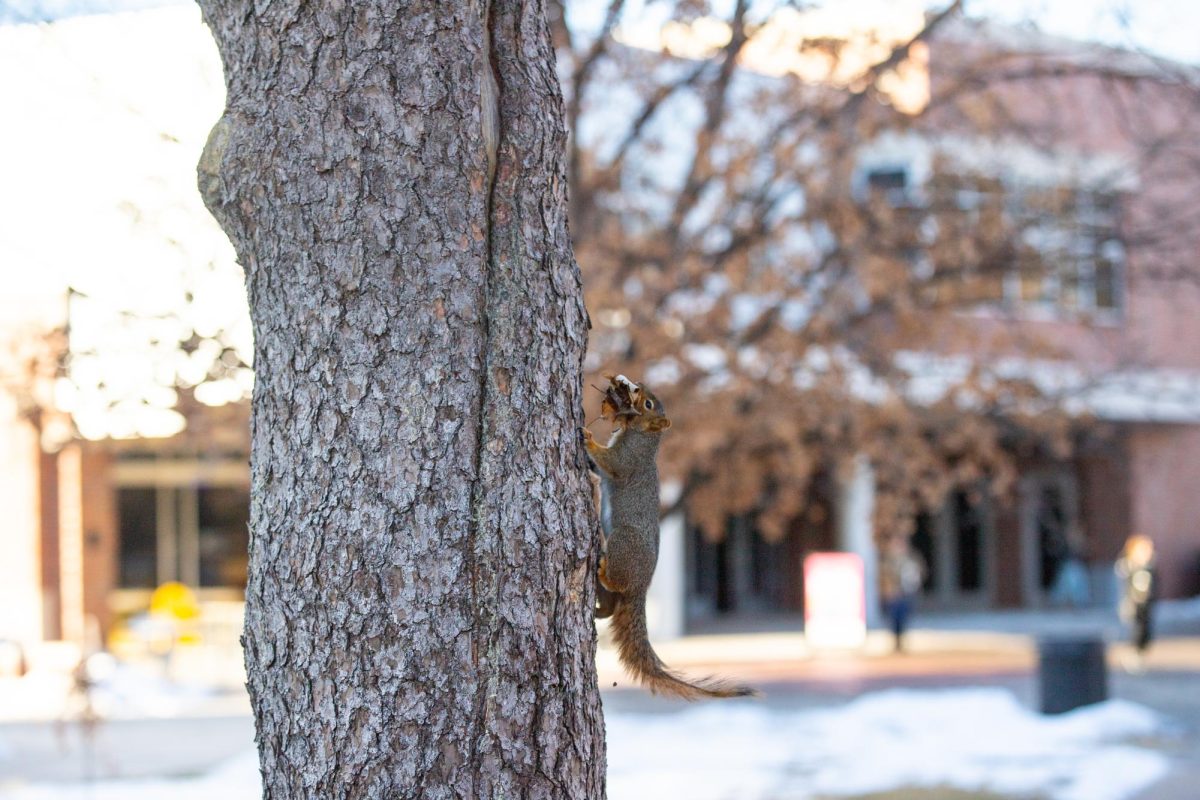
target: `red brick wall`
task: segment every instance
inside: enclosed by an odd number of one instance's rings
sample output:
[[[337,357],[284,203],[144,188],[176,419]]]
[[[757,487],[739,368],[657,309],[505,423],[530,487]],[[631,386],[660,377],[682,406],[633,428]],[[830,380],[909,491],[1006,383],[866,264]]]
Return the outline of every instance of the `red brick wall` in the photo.
[[[1162,426],[1137,426],[1130,435],[1132,520],[1131,531],[1148,535],[1156,544],[1163,597],[1181,597],[1200,591],[1200,426]]]
[[[982,115],[986,135],[1001,136],[1007,131],[1020,139],[1032,130],[1039,141],[1053,141],[1056,150],[1122,157],[1137,179],[1123,188],[1127,251],[1124,306],[1119,318],[1100,325],[1066,315],[1057,321],[976,319],[974,341],[950,331],[948,350],[1021,351],[1014,333],[1052,346],[1058,357],[1103,369],[1139,369],[1161,367],[1200,370],[1200,288],[1195,281],[1195,254],[1200,246],[1200,199],[1196,141],[1200,143],[1200,118],[1189,110],[1188,90],[1170,81],[1113,81],[1102,73],[1107,64],[1102,50],[1086,57],[1099,68],[1094,74],[1078,73],[1045,80],[1000,82],[989,87],[988,96],[1003,112]],[[933,134],[978,132],[977,119],[969,111],[983,112],[983,103],[960,107],[946,94],[959,85],[963,70],[975,71],[989,58],[984,40],[961,43],[934,39],[930,53],[932,92],[947,99],[921,125]],[[1013,56],[996,69],[1014,71],[1039,63],[1036,56],[1028,62]]]
[[[1196,372],[1200,364],[1200,287],[1195,280],[1195,254],[1200,248],[1200,174],[1196,143],[1200,141],[1200,120],[1182,98],[1187,89],[1169,82],[1108,80],[1101,69],[1093,74],[1076,74],[1040,82],[1009,81],[993,88],[990,99],[1005,110],[990,117],[996,126],[1037,131],[1062,151],[1123,156],[1137,179],[1123,186],[1127,253],[1122,313],[1099,323],[1065,314],[1057,321],[1032,318],[973,317],[973,337],[951,329],[943,348],[948,352],[970,352],[980,359],[1009,354],[1074,361],[1098,373],[1163,369]],[[1126,536],[1137,531],[1151,536],[1158,545],[1165,596],[1200,593],[1200,424],[1167,426],[1122,421],[1130,427],[1126,459],[1086,455],[1079,459],[1080,503],[1092,560],[1113,559]],[[938,98],[961,77],[963,65],[978,66],[988,44],[978,37],[968,42],[934,39],[930,46],[931,90]],[[997,521],[997,604],[1019,603],[1019,522],[1003,508]],[[924,124],[932,133],[973,132],[973,112],[984,112],[984,104],[960,107],[947,101]],[[1075,53],[1096,66],[1119,68],[1103,50]],[[1008,60],[1001,69],[1020,70],[1022,59]],[[1154,146],[1160,138],[1172,146]]]
[[[1130,530],[1131,498],[1130,469],[1123,439],[1105,452],[1083,454],[1077,461],[1077,471],[1079,482],[1079,499],[1082,528],[1086,541],[1085,559],[1094,562],[1111,562],[1115,560]]]

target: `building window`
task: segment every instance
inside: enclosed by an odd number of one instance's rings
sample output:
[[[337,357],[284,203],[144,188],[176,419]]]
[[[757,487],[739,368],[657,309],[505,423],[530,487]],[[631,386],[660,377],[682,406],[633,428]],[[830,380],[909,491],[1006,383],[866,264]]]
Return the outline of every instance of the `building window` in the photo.
[[[118,493],[119,537],[118,581],[122,588],[153,588],[158,583],[157,553],[156,492],[154,488],[139,488],[121,488]]]
[[[902,207],[910,204],[911,200],[908,170],[902,167],[891,167],[869,170],[866,175],[866,185],[869,192],[881,192],[889,204],[896,207]]]
[[[245,489],[236,487],[211,487],[198,490],[199,538],[199,586],[204,587],[232,586],[244,589],[247,575],[249,494]]]
[[[1070,312],[1113,311],[1119,308],[1121,278],[1126,255],[1119,234],[1120,200],[1114,193],[1060,187],[1052,189],[1018,189],[1010,192],[1012,213],[1018,230],[1019,291],[1006,299],[1027,304],[1042,304]]]
[[[973,502],[967,492],[956,492],[953,496],[954,513],[955,517],[954,534],[956,541],[957,590],[962,593],[975,593],[985,589],[983,570],[985,558],[984,553],[984,543],[986,535],[983,509],[979,502]]]
[[[123,486],[118,491],[118,505],[120,540],[118,574],[120,588],[152,588],[168,581],[178,581],[197,588],[244,588],[246,582],[249,503],[248,488],[240,486],[169,485],[141,486]]]
[[[1069,314],[1116,312],[1121,306],[1125,253],[1120,234],[1121,201],[1115,192],[1075,187],[1007,186],[997,179],[984,176],[941,173],[931,178],[929,213],[936,233],[930,246],[936,274],[943,276],[938,296],[954,303],[1005,305],[1012,308],[1043,309]]]

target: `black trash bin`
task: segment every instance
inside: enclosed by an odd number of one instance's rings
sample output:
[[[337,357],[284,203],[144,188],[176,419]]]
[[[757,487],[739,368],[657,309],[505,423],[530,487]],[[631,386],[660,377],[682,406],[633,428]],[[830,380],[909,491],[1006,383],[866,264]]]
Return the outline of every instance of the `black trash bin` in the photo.
[[[1105,643],[1099,636],[1048,637],[1039,641],[1039,673],[1041,693],[1041,711],[1045,714],[1063,713],[1082,706],[1104,701],[1108,696],[1108,686]]]

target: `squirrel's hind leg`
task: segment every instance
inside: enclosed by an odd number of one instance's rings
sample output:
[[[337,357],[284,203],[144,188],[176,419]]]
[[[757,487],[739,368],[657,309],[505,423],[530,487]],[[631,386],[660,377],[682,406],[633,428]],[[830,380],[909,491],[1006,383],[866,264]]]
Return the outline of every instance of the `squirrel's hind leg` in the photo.
[[[598,586],[610,592],[620,592],[619,588],[613,586],[608,575],[608,562],[607,555],[602,555],[600,559],[597,577]]]
[[[615,610],[620,596],[604,587],[598,578],[596,586],[596,592],[597,604],[594,611],[594,619],[605,619],[611,617]]]

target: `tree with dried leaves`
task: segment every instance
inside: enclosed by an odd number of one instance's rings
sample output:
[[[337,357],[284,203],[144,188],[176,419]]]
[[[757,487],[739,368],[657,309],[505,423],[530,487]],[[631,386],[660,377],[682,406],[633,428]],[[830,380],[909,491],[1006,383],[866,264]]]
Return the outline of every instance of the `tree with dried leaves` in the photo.
[[[401,3],[379,0],[361,3],[200,4],[223,58],[229,98],[199,167],[206,203],[230,237],[244,266],[255,333],[250,564],[244,645],[266,797],[603,797],[605,765],[602,720],[594,668],[595,520],[580,441],[582,366],[588,323],[566,226],[565,133],[549,28],[542,3]]]
[[[780,539],[811,510],[814,483],[842,474],[861,454],[876,468],[875,532],[907,530],[920,510],[938,508],[955,488],[1005,494],[1018,460],[1036,452],[1060,457],[1098,431],[1083,417],[1065,414],[1066,400],[1089,390],[1088,367],[1112,370],[1143,360],[1092,323],[1119,318],[1131,282],[1193,280],[1196,271],[1182,254],[1195,247],[1196,203],[1178,201],[1181,187],[1197,185],[1196,124],[1200,82],[1192,72],[1140,54],[1059,40],[965,19],[959,1],[904,25],[879,19],[824,34],[820,13],[803,15],[790,3],[668,3],[650,37],[638,26],[636,5],[614,0],[585,37],[567,23],[585,13],[584,4],[565,4],[555,36],[567,74],[573,234],[595,320],[589,369],[643,376],[674,411],[676,433],[664,450],[665,472],[681,489],[670,501],[713,539],[722,536],[731,517],[751,516],[764,536]],[[1077,381],[1056,381],[1038,364],[1082,364]],[[1126,254],[1136,248],[1141,259],[1134,271]],[[1030,324],[1050,312],[1053,324]]]

